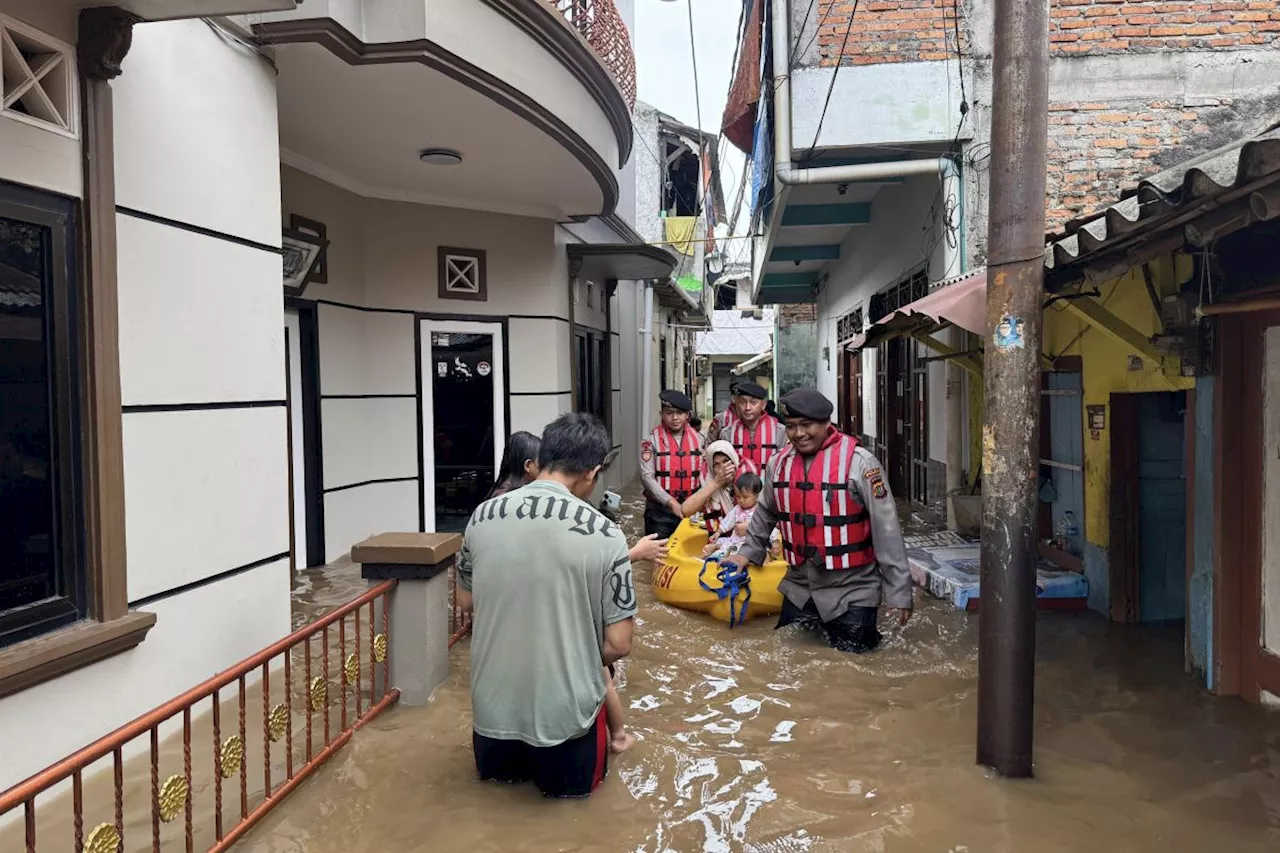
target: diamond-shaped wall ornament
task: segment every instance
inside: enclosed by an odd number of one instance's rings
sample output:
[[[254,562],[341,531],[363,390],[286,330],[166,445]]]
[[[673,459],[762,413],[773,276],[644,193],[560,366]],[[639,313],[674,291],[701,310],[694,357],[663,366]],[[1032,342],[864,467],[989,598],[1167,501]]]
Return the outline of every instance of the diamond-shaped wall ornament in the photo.
[[[478,271],[479,267],[477,258],[453,255],[445,255],[446,289],[452,292],[473,294],[479,291]]]
[[[482,250],[464,249],[448,247],[438,247],[438,297],[442,299],[458,299],[482,301],[487,300],[486,253]]]
[[[75,135],[75,70],[72,48],[48,35],[13,19],[0,15],[0,116],[66,135]]]

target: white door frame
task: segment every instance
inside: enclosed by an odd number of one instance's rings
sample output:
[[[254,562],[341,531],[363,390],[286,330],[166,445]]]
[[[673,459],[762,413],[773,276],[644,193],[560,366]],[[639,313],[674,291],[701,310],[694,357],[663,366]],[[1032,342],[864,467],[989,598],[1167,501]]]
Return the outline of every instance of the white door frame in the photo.
[[[290,515],[292,550],[291,556],[296,570],[309,566],[307,501],[306,490],[306,465],[301,343],[301,324],[299,312],[295,309],[286,308],[284,314],[287,371],[285,379],[289,405],[287,431],[290,443],[289,475],[290,489]]]
[[[421,392],[420,413],[422,428],[420,437],[423,466],[421,482],[424,532],[435,532],[434,421],[433,400],[432,333],[484,334],[493,335],[493,360],[492,369],[494,401],[493,444],[495,477],[499,471],[505,447],[506,429],[506,412],[505,349],[504,326],[500,321],[484,322],[420,319],[419,332],[421,341],[419,371]]]

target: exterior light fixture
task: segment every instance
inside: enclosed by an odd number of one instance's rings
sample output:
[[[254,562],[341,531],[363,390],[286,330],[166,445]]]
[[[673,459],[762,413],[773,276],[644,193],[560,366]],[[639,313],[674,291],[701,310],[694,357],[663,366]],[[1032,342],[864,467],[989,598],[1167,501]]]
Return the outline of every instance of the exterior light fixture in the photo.
[[[419,156],[422,162],[430,165],[451,166],[460,164],[463,159],[462,154],[454,149],[444,148],[429,148],[422,151]]]
[[[317,235],[296,229],[286,228],[282,230],[283,284],[285,293],[290,296],[301,296],[306,287],[323,251],[328,245],[328,240]]]

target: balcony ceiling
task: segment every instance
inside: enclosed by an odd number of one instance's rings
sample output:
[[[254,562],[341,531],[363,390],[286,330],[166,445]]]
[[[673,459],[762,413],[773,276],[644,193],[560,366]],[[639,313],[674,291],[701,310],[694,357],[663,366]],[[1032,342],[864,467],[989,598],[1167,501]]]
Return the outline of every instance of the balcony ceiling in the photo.
[[[593,215],[612,209],[616,199],[616,184],[602,188],[600,177],[558,142],[520,115],[439,71],[416,62],[352,65],[319,44],[290,44],[277,47],[280,132],[283,162],[365,196],[559,219]],[[421,163],[418,153],[431,146],[455,149],[464,156],[461,165],[434,166]]]

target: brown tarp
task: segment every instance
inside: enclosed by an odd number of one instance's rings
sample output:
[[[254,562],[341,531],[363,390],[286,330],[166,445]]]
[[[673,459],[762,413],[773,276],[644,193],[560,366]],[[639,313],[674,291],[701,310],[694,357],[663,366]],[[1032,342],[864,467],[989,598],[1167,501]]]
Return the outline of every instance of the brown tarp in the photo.
[[[762,23],[764,11],[764,0],[743,0],[750,5],[742,35],[742,39],[722,121],[722,133],[733,145],[749,155],[753,151],[754,124],[761,95]]]

